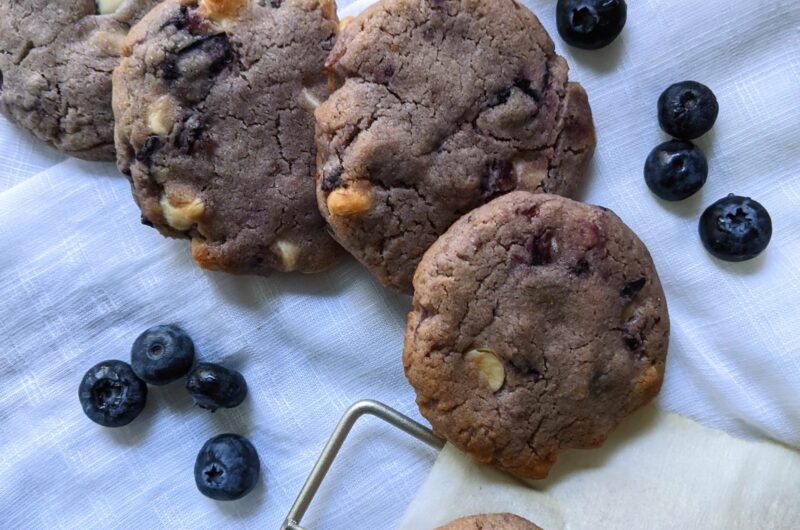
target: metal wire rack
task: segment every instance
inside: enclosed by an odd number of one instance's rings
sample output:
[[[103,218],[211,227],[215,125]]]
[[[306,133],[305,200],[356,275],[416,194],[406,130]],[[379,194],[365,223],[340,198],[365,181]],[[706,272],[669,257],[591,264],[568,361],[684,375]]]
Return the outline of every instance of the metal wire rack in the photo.
[[[370,415],[380,419],[419,440],[437,449],[441,449],[445,442],[435,436],[431,430],[384,404],[373,400],[363,400],[355,403],[346,410],[322,451],[318,459],[282,525],[280,530],[305,530],[300,523],[353,426],[359,418],[365,415]]]

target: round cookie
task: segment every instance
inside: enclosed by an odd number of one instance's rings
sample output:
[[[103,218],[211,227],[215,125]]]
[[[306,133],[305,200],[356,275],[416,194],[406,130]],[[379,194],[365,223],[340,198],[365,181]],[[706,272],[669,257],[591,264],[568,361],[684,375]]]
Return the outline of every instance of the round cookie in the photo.
[[[541,528],[527,520],[515,515],[506,513],[500,514],[483,514],[461,518],[438,528],[435,530],[541,530]]]
[[[383,0],[354,19],[342,32],[327,62],[333,78],[342,85],[316,112],[319,157],[318,196],[321,209],[340,243],[371,270],[385,286],[409,293],[413,274],[425,250],[461,215],[499,195],[517,189],[571,196],[578,190],[596,143],[587,95],[579,85],[568,82],[568,68],[537,18],[524,6],[513,0]]]
[[[119,60],[121,45],[131,25],[145,14],[159,0],[1,0],[0,5],[0,111],[12,121],[61,151],[88,160],[114,160],[113,119],[111,104],[111,75]]]
[[[118,168],[131,178],[134,197],[142,212],[142,221],[159,229],[165,236],[190,238],[193,258],[204,268],[240,274],[268,274],[271,270],[317,272],[334,264],[342,250],[328,234],[316,204],[314,185],[315,161],[313,110],[328,94],[324,62],[339,30],[333,0],[182,0],[168,0],[149,13],[130,33],[124,47],[121,65],[113,72]]]
[[[646,247],[626,225],[611,211],[554,195],[512,192],[460,218],[426,253],[414,277],[415,296],[406,331],[403,360],[406,376],[416,391],[420,411],[432,424],[434,431],[482,463],[497,466],[525,478],[544,479],[562,450],[599,447],[620,421],[657,395],[663,379],[669,332],[667,306],[657,272]]]

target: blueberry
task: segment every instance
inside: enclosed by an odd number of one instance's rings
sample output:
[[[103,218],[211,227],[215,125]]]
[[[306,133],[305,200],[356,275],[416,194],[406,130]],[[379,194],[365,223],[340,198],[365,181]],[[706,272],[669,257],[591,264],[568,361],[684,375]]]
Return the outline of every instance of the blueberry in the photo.
[[[700,237],[706,249],[714,256],[725,261],[740,262],[754,258],[764,251],[769,244],[772,234],[772,223],[770,215],[760,203],[752,199],[731,194],[711,205],[701,216],[699,227]]]
[[[128,424],[132,421],[141,413],[145,406],[147,394],[147,386],[134,372],[130,365],[122,361],[110,360],[99,363],[87,371],[82,380],[79,387],[79,398],[84,412],[92,421],[106,427],[120,427]]]
[[[198,454],[195,464],[194,471],[196,484],[200,492],[210,498],[224,501],[240,499],[252,491],[257,483],[260,472],[260,462],[256,449],[246,438],[235,434],[223,434],[212,438],[205,443]]]
[[[650,189],[659,197],[668,201],[679,201],[689,197],[701,189],[707,180],[708,172],[708,166],[706,158],[702,150],[690,142],[681,140],[671,140],[661,144],[651,151],[647,159],[644,170],[645,181]]]
[[[669,135],[686,140],[691,140],[699,137],[711,130],[715,123],[719,113],[719,105],[713,92],[705,85],[692,81],[684,81],[672,85],[663,92],[658,101],[658,117],[661,128]]]
[[[597,49],[607,46],[620,34],[626,22],[627,16],[627,6],[625,0],[558,0],[556,11],[557,28],[563,40],[572,46],[584,49]]]
[[[155,385],[164,385],[186,375],[191,368],[194,358],[194,346],[190,337],[179,327],[172,325],[163,325],[150,328],[139,335],[132,346],[131,355],[131,364],[136,375],[148,383]]]
[[[240,405],[247,395],[247,386],[244,378],[239,372],[211,363],[198,363],[190,373],[187,380],[186,387],[193,396],[195,404],[212,412],[219,408],[232,408]]]

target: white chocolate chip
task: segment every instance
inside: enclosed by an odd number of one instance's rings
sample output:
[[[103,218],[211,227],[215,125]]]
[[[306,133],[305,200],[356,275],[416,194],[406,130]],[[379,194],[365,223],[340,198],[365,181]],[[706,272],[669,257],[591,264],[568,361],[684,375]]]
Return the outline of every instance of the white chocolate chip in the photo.
[[[96,0],[96,4],[98,13],[102,15],[109,14],[116,12],[117,10],[123,2],[123,0]]]
[[[312,112],[318,107],[322,104],[322,101],[312,92],[307,88],[303,88],[301,95],[301,101],[300,103],[303,108]]]
[[[201,199],[196,198],[188,202],[184,201],[174,205],[165,194],[161,199],[160,203],[164,217],[169,225],[177,230],[188,230],[201,218],[204,213],[204,204]]]
[[[154,102],[150,106],[148,110],[148,126],[152,133],[163,136],[168,134],[172,129],[176,116],[176,103],[172,97],[173,96],[165,95],[160,97]]]
[[[148,116],[148,126],[151,131],[155,134],[160,135],[166,135],[169,131],[169,130],[164,122],[164,117],[162,114],[155,112],[151,110]]]
[[[505,372],[503,364],[492,351],[485,349],[475,349],[466,354],[465,359],[480,375],[487,383],[492,391],[496,392],[503,386],[505,378]]]
[[[223,22],[229,19],[237,17],[244,7],[248,4],[248,0],[200,0],[199,11],[200,15],[219,22]]]
[[[296,269],[300,254],[300,248],[295,244],[287,240],[279,239],[271,246],[271,251],[277,255],[285,271],[289,272]]]
[[[330,214],[337,216],[354,216],[363,214],[373,207],[373,199],[369,190],[363,186],[354,185],[348,188],[342,188],[332,191],[327,198],[326,204]]]

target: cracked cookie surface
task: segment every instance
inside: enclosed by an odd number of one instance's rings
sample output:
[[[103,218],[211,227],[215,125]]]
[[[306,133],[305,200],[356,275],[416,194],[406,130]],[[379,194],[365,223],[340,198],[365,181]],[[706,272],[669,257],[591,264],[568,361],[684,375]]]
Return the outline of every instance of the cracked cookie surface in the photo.
[[[342,251],[328,234],[316,204],[314,185],[315,162],[313,109],[329,95],[323,63],[335,40],[337,24],[333,0],[200,0],[167,0],[132,29],[124,47],[122,65],[114,72],[114,106],[119,169],[131,178],[134,197],[142,212],[143,223],[153,225],[166,236],[190,238],[193,258],[204,268],[242,274],[268,274],[271,270],[317,272],[333,265]]]
[[[599,447],[620,421],[653,398],[661,387],[668,344],[669,320],[663,291],[648,249],[613,212],[553,195],[517,191],[503,196],[462,217],[426,253],[414,278],[415,294],[405,336],[404,367],[407,378],[416,391],[420,412],[431,422],[434,431],[482,463],[498,466],[524,478],[544,479],[562,450]]]
[[[132,24],[143,16],[159,0],[0,0],[0,111],[13,122],[59,150],[87,160],[114,160],[113,119],[111,104],[111,72],[119,61],[121,45]]]
[[[581,183],[596,142],[587,95],[579,85],[568,82],[568,67],[537,18],[525,7],[511,0],[382,0],[351,21],[342,32],[327,62],[333,82],[342,86],[317,110],[318,186],[319,206],[341,244],[390,288],[409,293],[413,272],[426,249],[461,215],[499,195],[517,189],[573,196]]]
[[[458,519],[435,530],[541,530],[541,528],[527,520],[515,515],[506,513],[500,514],[484,514],[471,516]]]

